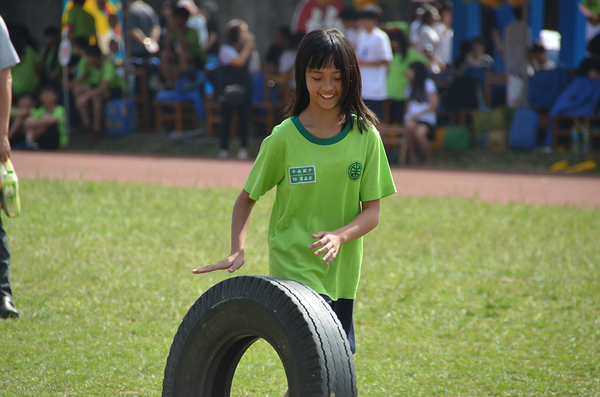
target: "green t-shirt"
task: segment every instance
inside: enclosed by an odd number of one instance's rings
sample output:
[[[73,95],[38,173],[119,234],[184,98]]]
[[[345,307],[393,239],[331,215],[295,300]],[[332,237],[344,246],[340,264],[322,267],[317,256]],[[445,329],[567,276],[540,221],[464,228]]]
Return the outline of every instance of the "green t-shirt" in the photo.
[[[73,7],[68,14],[67,24],[72,25],[73,33],[73,39],[79,37],[83,37],[89,40],[91,36],[95,35],[96,29],[94,17],[82,8],[80,7]]]
[[[411,64],[415,62],[420,62],[425,64],[429,63],[427,59],[412,47],[407,49],[407,54],[404,59],[400,53],[394,53],[393,59],[388,68],[387,83],[387,93],[389,98],[401,101],[405,99],[404,97],[405,91],[409,83],[408,79],[405,74]]]
[[[30,46],[25,46],[23,54],[21,58],[21,62],[12,68],[12,79],[13,77],[12,87],[13,95],[17,96],[22,93],[27,92],[33,94],[35,94],[40,82],[39,76],[37,70],[36,70],[40,62],[39,54]]]
[[[183,40],[190,45],[189,50],[193,55],[204,63],[206,62],[206,55],[203,50],[201,46],[199,41],[198,34],[195,30],[191,28],[187,28],[186,32],[183,37]],[[171,31],[168,36],[170,41],[173,43],[175,43],[179,41],[177,33],[173,31]]]
[[[83,57],[78,64],[77,78],[87,73],[89,74],[84,82],[92,86],[98,86],[104,81],[110,81],[109,88],[117,88],[124,89],[124,82],[117,73],[115,65],[110,60],[104,59],[100,67],[96,68],[92,67]]]
[[[57,124],[57,128],[60,136],[59,145],[60,148],[65,148],[68,144],[68,137],[66,131],[66,115],[64,107],[60,105],[56,105],[54,109],[50,114],[50,115],[58,120]],[[46,108],[42,106],[42,107],[32,110],[31,115],[38,120],[43,118],[48,112]]]
[[[291,117],[275,128],[272,134],[263,141],[260,151],[244,187],[252,199],[257,200],[276,185],[276,196],[270,219],[268,238],[270,275],[295,280],[334,300],[341,298],[354,299],[358,286],[362,261],[362,237],[342,245],[335,260],[328,266],[322,262],[322,256],[315,256],[308,246],[316,241],[310,235],[322,231],[332,231],[350,223],[361,211],[361,202],[380,199],[396,192],[386,155],[378,131],[373,127],[361,134],[355,124],[353,128],[349,125],[337,135],[328,139],[317,138],[304,128],[297,117]]]

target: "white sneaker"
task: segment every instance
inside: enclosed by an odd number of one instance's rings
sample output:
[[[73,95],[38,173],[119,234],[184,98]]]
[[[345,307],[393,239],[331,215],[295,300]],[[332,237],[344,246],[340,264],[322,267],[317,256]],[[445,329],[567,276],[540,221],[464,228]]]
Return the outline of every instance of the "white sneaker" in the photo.
[[[241,148],[238,153],[237,158],[240,160],[246,160],[249,158],[248,154],[247,149],[243,148]]]
[[[221,149],[217,156],[218,159],[227,159],[228,157],[228,151],[223,149],[222,151]]]

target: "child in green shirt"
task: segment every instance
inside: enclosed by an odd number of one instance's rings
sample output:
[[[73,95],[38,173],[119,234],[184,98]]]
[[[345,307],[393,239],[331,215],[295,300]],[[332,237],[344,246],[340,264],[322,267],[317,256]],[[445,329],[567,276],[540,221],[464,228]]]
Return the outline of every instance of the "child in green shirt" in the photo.
[[[104,106],[107,101],[121,97],[124,87],[124,83],[120,76],[117,74],[115,65],[109,60],[104,58],[98,46],[89,46],[86,50],[86,56],[79,61],[77,74],[75,80],[64,85],[68,89],[73,89],[75,100],[75,104],[82,121],[84,129],[88,131],[91,129],[91,138],[95,141],[102,133],[102,126],[104,114]]]
[[[378,225],[380,214],[380,199],[396,192],[383,144],[376,128],[377,118],[365,105],[361,97],[361,77],[353,46],[338,29],[318,29],[307,34],[300,43],[295,63],[295,78],[297,89],[286,120],[274,129],[271,135],[264,140],[257,158],[244,187],[234,204],[232,220],[231,250],[229,255],[218,263],[194,270],[195,275],[222,269],[233,273],[245,263],[244,250],[247,230],[255,202],[275,186],[276,196],[269,225],[269,272],[271,276],[287,278],[303,283],[317,292],[329,303],[341,322],[351,347],[355,351],[352,311],[360,276],[363,246],[362,237]]]
[[[40,98],[41,107],[32,111],[30,117],[26,120],[24,125],[25,131],[25,146],[29,149],[49,149],[54,150],[66,147],[68,143],[68,137],[66,133],[66,121],[65,110],[63,106],[57,104],[58,100],[58,95],[55,88],[48,84],[41,89]]]
[[[68,32],[68,37],[71,42],[78,37],[82,37],[86,39],[89,45],[91,39],[93,44],[97,44],[97,38],[95,20],[93,16],[83,9],[86,0],[73,0],[73,7],[69,10],[67,18]]]

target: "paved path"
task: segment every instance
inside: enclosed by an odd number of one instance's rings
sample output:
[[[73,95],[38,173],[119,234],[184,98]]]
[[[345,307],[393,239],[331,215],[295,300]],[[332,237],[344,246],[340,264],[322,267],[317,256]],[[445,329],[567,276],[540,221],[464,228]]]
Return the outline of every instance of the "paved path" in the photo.
[[[242,187],[253,163],[245,161],[138,156],[77,153],[32,152],[14,151],[12,157],[19,178],[64,178],[69,179],[134,181],[185,186],[203,186],[208,185]],[[567,204],[588,207],[600,207],[600,178],[587,176],[543,175],[412,169],[393,167],[393,174],[399,194],[410,196],[435,195],[449,195],[469,197],[477,196],[487,201],[507,203],[511,201],[554,205]]]

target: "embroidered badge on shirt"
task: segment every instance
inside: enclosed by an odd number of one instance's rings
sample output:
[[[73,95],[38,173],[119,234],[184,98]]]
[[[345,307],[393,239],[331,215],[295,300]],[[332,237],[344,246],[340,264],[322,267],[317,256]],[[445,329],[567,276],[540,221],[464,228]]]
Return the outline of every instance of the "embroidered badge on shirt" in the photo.
[[[289,167],[289,172],[290,184],[295,185],[295,184],[316,183],[316,175],[315,166],[303,166],[299,167]]]
[[[349,164],[347,168],[347,176],[348,176],[350,180],[355,181],[359,180],[362,174],[363,168],[363,164],[359,161],[354,161]]]

